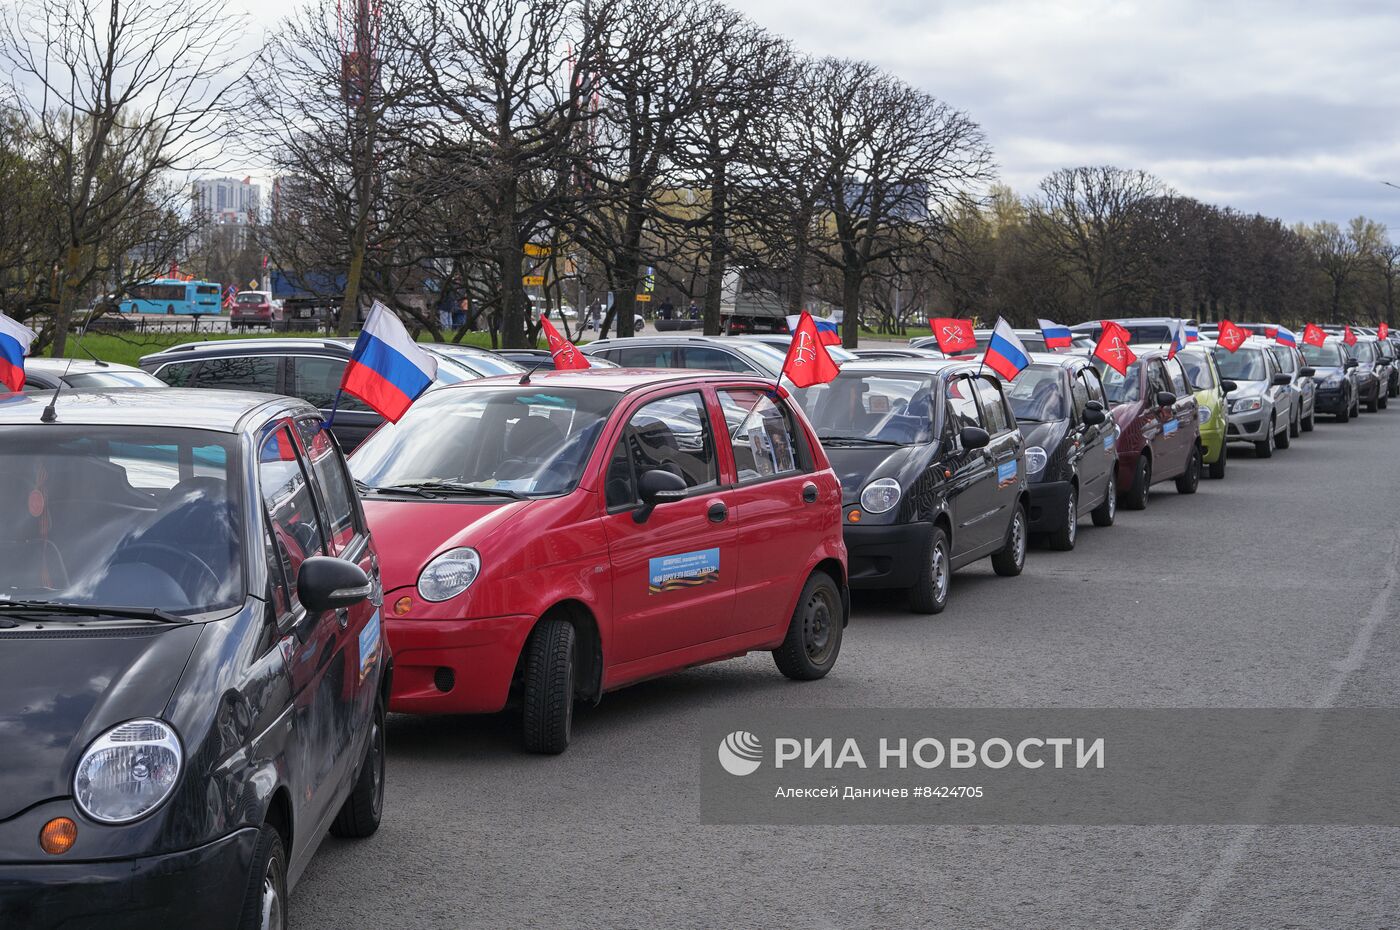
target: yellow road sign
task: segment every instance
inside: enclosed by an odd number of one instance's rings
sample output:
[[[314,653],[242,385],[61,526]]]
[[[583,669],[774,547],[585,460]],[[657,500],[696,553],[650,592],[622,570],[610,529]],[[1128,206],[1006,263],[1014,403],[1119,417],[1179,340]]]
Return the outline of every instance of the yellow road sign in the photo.
[[[539,245],[532,243],[527,243],[524,247],[524,254],[534,257],[548,257],[551,253],[551,248],[546,245]]]
[[[652,298],[652,294],[647,293],[635,295],[635,300],[639,302],[650,302]]]
[[[527,287],[534,286],[543,286],[544,282],[544,276],[540,275],[527,275],[523,277],[523,285]]]

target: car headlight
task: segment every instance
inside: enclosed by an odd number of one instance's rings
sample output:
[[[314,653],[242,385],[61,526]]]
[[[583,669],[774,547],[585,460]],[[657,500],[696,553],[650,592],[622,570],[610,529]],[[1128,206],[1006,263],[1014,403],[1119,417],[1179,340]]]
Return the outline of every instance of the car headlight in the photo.
[[[436,602],[446,601],[463,593],[473,582],[479,574],[481,566],[479,554],[473,548],[459,547],[447,551],[436,557],[421,571],[417,586],[418,593],[425,601]]]
[[[1210,420],[1213,414],[1212,408],[1206,404],[1201,404],[1198,408],[1198,420],[1200,424],[1205,424]]]
[[[1042,472],[1046,466],[1048,461],[1048,456],[1045,450],[1041,447],[1031,447],[1026,450],[1025,455],[1028,475],[1033,476]]]
[[[90,818],[101,823],[118,824],[136,820],[159,806],[173,790],[182,767],[182,750],[173,728],[157,719],[134,719],[116,726],[93,741],[80,759],[74,777],[74,796],[79,807]]]
[[[1234,401],[1232,407],[1232,412],[1239,413],[1252,411],[1261,409],[1263,400],[1259,397],[1246,397]]]
[[[1344,380],[1344,376],[1339,374],[1337,375],[1333,375],[1322,382],[1322,386],[1326,388],[1333,389],[1341,387]]]
[[[868,512],[877,514],[886,512],[896,506],[901,496],[901,488],[896,480],[889,478],[880,478],[867,485],[862,492],[860,500],[863,509]]]

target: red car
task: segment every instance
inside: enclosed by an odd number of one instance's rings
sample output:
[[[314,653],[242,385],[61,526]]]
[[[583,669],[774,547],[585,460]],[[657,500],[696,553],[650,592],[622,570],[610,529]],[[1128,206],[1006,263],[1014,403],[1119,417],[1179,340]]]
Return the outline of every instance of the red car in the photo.
[[[261,326],[271,329],[275,317],[273,301],[268,291],[249,291],[238,292],[230,309],[230,326],[237,327]]]
[[[1151,484],[1173,479],[1180,494],[1195,494],[1199,483],[1203,455],[1200,440],[1197,402],[1181,364],[1161,351],[1136,349],[1137,359],[1124,376],[1094,357],[1113,416],[1121,432],[1117,444],[1117,485],[1124,508],[1136,510],[1146,509]]]
[[[383,562],[386,628],[396,662],[390,708],[409,713],[493,713],[518,700],[527,750],[560,753],[570,741],[574,700],[595,702],[607,691],[658,675],[759,650],[771,650],[779,670],[793,680],[821,679],[835,663],[849,610],[840,484],[804,415],[786,395],[774,396],[772,383],[749,376],[676,370],[607,369],[488,378],[435,389],[418,400],[398,424],[385,424],[355,452],[352,467]]]

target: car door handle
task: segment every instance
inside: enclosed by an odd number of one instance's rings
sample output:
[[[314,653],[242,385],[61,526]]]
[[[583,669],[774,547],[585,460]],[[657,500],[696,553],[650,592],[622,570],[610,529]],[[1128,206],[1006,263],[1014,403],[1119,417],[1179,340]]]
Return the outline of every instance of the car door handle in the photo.
[[[715,523],[722,523],[727,519],[728,508],[723,502],[717,501],[709,504],[707,515],[710,522]]]
[[[812,482],[808,482],[803,485],[802,492],[802,498],[804,502],[809,504],[814,503],[818,500],[819,493],[816,485]]]

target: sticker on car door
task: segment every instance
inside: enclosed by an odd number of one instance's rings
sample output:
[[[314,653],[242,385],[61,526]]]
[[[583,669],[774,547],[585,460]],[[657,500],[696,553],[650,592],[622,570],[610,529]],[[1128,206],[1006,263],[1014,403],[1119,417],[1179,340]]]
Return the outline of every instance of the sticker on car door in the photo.
[[[1175,432],[1179,427],[1179,422],[1175,419],[1170,419],[1163,423],[1162,429],[1163,435],[1169,435]]]
[[[381,627],[380,614],[377,609],[359,634],[358,639],[360,663],[359,674],[362,683],[378,658],[381,641]]]
[[[708,584],[719,580],[720,552],[718,548],[707,549],[649,559],[649,593],[654,595]]]
[[[1013,459],[999,464],[997,468],[998,487],[1005,487],[1013,483],[1017,480],[1018,470],[1018,465],[1017,460]]]

